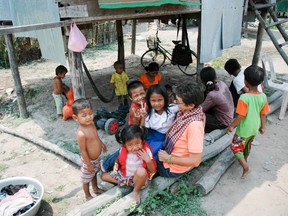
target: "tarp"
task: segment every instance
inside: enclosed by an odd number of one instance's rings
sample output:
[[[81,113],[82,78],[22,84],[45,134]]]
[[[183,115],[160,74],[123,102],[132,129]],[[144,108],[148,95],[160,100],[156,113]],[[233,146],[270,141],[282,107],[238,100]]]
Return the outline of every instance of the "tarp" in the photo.
[[[280,2],[277,2],[276,5],[276,11],[287,12],[288,12],[288,0],[280,0]]]
[[[191,1],[187,0],[99,0],[99,7],[103,9],[108,9],[127,8],[141,7],[156,6],[160,6],[166,4],[172,4],[188,6],[199,6],[202,4],[199,2],[197,2],[190,0]]]

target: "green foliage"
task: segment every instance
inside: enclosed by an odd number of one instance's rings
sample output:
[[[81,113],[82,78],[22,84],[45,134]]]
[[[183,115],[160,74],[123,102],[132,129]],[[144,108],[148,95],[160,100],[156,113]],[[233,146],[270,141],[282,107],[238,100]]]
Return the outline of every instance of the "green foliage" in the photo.
[[[144,202],[140,204],[133,214],[138,216],[155,215],[159,214],[159,212],[163,212],[163,216],[182,215],[191,215],[206,216],[207,214],[204,209],[201,208],[200,200],[201,196],[197,191],[192,185],[187,185],[187,181],[186,177],[180,178],[179,191],[175,193],[172,193],[167,189],[160,191],[158,195],[154,196],[149,196]],[[155,190],[152,187],[151,190]]]
[[[0,164],[0,173],[4,172],[8,167],[6,164]]]
[[[62,140],[62,142],[64,142],[63,148],[71,152],[76,154],[80,154],[79,148],[76,142],[70,143],[72,142],[67,142]]]

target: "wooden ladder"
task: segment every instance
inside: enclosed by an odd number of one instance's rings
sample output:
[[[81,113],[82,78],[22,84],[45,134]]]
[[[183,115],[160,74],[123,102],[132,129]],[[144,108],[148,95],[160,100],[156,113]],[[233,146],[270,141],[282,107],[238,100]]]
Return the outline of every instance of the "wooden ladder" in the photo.
[[[283,49],[282,47],[286,45],[288,45],[288,36],[281,24],[288,22],[288,19],[278,20],[277,16],[274,9],[276,4],[277,3],[271,3],[271,0],[265,0],[261,1],[264,3],[254,3],[254,1],[253,0],[249,0],[249,5],[252,11],[254,11],[254,12],[260,23],[266,31],[273,43],[277,50],[280,54],[288,66],[288,57],[286,53]],[[272,26],[276,26],[278,31],[279,31],[282,36],[284,40],[284,42],[283,43],[279,43],[271,29]],[[265,10],[268,12],[264,14],[270,13],[269,14],[273,21],[270,23],[267,22],[263,16],[262,11]]]

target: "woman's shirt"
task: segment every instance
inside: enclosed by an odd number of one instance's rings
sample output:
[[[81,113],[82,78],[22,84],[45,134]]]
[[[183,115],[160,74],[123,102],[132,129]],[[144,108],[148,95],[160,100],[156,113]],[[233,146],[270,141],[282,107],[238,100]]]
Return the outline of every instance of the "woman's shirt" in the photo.
[[[234,108],[233,99],[230,91],[226,84],[222,81],[217,81],[215,84],[215,88],[214,90],[209,92],[206,97],[204,102],[201,105],[203,109],[203,112],[208,112],[215,115],[218,120],[223,124],[227,126],[232,122],[234,113]]]
[[[184,132],[179,138],[176,142],[171,153],[172,156],[179,157],[188,157],[189,153],[202,153],[203,151],[204,133],[205,121],[192,121],[188,126]],[[170,172],[175,173],[184,173],[191,169],[191,167],[187,166],[182,166],[170,163],[168,163],[164,162],[163,164],[165,168],[170,168]]]
[[[146,128],[150,128],[164,134],[166,134],[167,131],[174,120],[177,112],[178,112],[179,109],[177,105],[173,104],[171,104],[170,106],[169,104],[168,110],[166,113],[165,110],[162,114],[158,114],[154,109],[152,109],[151,116],[147,116],[145,120],[145,126]]]

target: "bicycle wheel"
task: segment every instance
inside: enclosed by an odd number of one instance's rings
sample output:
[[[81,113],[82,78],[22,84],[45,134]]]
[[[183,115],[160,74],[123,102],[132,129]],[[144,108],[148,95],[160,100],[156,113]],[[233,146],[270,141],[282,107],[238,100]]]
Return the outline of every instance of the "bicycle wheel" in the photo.
[[[197,54],[193,51],[191,50],[192,59],[192,63],[190,63],[190,64],[186,66],[178,65],[178,67],[182,73],[183,72],[185,75],[189,76],[193,76],[197,74]]]
[[[149,49],[142,55],[141,60],[141,64],[144,68],[148,66],[151,62],[157,62],[160,68],[163,65],[166,59],[166,56],[163,51],[162,51],[158,49]]]

